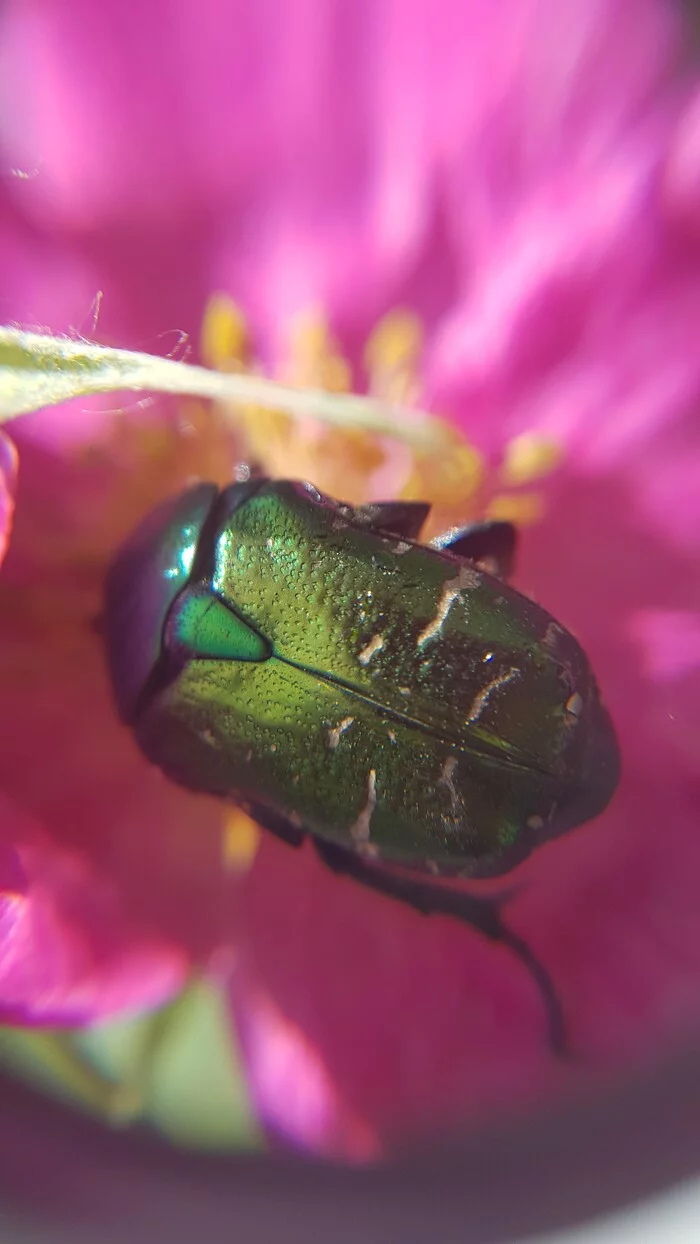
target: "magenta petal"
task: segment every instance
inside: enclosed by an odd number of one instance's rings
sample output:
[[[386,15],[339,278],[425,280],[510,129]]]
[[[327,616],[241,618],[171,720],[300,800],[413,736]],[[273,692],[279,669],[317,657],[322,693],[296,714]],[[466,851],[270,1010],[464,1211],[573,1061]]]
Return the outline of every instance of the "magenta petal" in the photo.
[[[245,998],[245,1005],[236,1009],[238,1033],[246,1060],[249,1081],[259,1116],[269,1130],[288,1142],[331,1157],[354,1161],[372,1160],[382,1156],[382,1144],[374,1128],[345,1102],[324,1063],[321,1051],[317,1050],[303,1029],[285,1016],[261,985],[251,986],[244,967],[239,963],[234,974],[233,995]]]
[[[434,1131],[538,1094],[552,1079],[541,998],[514,957],[453,920],[425,917],[396,902],[365,891],[353,882],[330,875],[308,846],[297,851],[266,837],[240,900],[236,966],[232,984],[232,1003],[242,1038],[254,1099],[268,1127],[297,1143],[354,1160]],[[292,1085],[294,1107],[284,1098]]]
[[[157,0],[145,9],[111,2],[97,10],[86,0],[75,0],[67,10],[41,0],[10,4],[3,18],[2,78],[14,105],[3,121],[5,141],[20,168],[41,162],[43,185],[35,186],[37,205],[47,193],[56,214],[72,226],[89,227],[138,215],[156,222],[245,206],[252,191],[264,203],[281,186],[285,197],[318,207],[351,197],[369,154],[363,136],[372,100],[372,75],[367,71],[367,47],[375,22],[336,5],[304,0],[264,0],[257,4]]]
[[[116,894],[108,883],[95,877],[83,859],[54,847],[28,818],[6,799],[0,798],[0,943],[4,949],[0,963],[0,1016],[4,1022],[35,1024],[80,1024],[159,1005],[177,992],[186,979],[188,960],[174,946],[143,937],[125,923]]]
[[[0,431],[0,564],[4,557],[10,537],[14,510],[14,500],[17,470],[17,455],[13,443]]]
[[[700,236],[699,220],[700,192],[700,92],[696,89],[679,120],[667,158],[662,185],[663,193],[663,204],[672,222],[681,226],[689,238],[696,242]]]

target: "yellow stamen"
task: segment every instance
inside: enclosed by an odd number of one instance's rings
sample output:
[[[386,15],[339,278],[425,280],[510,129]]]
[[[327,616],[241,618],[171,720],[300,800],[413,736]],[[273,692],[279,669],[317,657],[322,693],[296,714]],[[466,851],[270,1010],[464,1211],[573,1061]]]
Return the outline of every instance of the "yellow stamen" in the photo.
[[[269,475],[276,477],[295,476],[292,460],[294,445],[299,426],[281,412],[258,407],[248,407],[238,412],[245,441],[245,458],[249,464]],[[291,463],[285,469],[285,463]]]
[[[525,525],[540,521],[544,511],[544,495],[535,489],[513,494],[510,490],[547,477],[562,460],[562,448],[553,440],[533,431],[520,434],[506,446],[498,475],[505,489],[491,497],[486,463],[480,452],[449,422],[436,418],[435,423],[443,432],[441,453],[412,451],[363,430],[333,428],[310,419],[301,423],[278,411],[250,407],[238,413],[247,460],[270,475],[311,479],[321,490],[358,504],[377,496],[376,489],[411,500],[431,501],[433,507],[426,536],[454,523],[463,523],[484,515]],[[363,354],[368,390],[383,401],[406,405],[420,398],[420,367],[425,335],[420,319],[411,311],[396,309],[383,317],[368,337]],[[298,315],[291,325],[280,378],[297,386],[344,392],[352,388],[352,371],[324,315],[315,309]],[[202,351],[207,360],[228,369],[252,366],[253,354],[241,309],[227,296],[218,294],[211,301],[204,319]]]
[[[243,455],[250,464],[272,476],[309,479],[324,491],[352,502],[365,502],[370,494],[367,481],[386,458],[380,439],[360,429],[328,427],[311,419],[305,422],[294,421],[281,412],[257,407],[237,411],[245,442]],[[351,367],[343,356],[327,322],[320,313],[309,311],[297,316],[290,328],[285,358],[280,370],[282,379],[299,387],[323,388],[335,392],[350,391],[352,379]],[[202,346],[203,355],[225,368],[239,364],[241,358],[251,359],[252,355],[240,314],[234,302],[218,294],[206,312]],[[235,358],[225,356],[228,349],[236,352]]]
[[[486,508],[486,518],[511,522],[518,526],[532,525],[541,520],[545,511],[545,500],[543,494],[538,491],[530,491],[517,494],[509,494],[505,493],[494,496]]]
[[[499,476],[506,486],[519,486],[539,480],[551,474],[561,464],[563,453],[562,448],[558,443],[535,432],[526,432],[516,437],[506,446]]]
[[[456,429],[444,423],[446,437],[444,453],[439,456],[414,453],[409,474],[400,490],[402,499],[430,501],[434,506],[424,533],[428,537],[451,525],[467,522],[479,516],[481,511],[480,496],[486,475],[484,459],[479,451],[467,442]]]
[[[237,872],[245,872],[251,867],[256,856],[260,840],[260,830],[257,825],[245,812],[238,808],[226,809],[222,830],[222,863],[226,869]]]
[[[331,332],[329,324],[322,314],[310,311],[298,315],[292,322],[289,335],[287,361],[282,370],[281,379],[300,387],[323,388],[330,392],[348,392],[351,387],[351,372],[349,364],[344,358]]]
[[[250,362],[251,355],[249,335],[245,318],[238,305],[226,294],[219,293],[211,297],[205,310],[202,327],[200,347],[203,361],[210,367],[220,370],[237,370]]]
[[[417,316],[405,310],[397,310],[387,314],[377,325],[367,340],[364,353],[364,360],[369,380],[369,392],[387,401],[404,404],[415,400],[419,391],[419,370],[424,338],[423,328]]]

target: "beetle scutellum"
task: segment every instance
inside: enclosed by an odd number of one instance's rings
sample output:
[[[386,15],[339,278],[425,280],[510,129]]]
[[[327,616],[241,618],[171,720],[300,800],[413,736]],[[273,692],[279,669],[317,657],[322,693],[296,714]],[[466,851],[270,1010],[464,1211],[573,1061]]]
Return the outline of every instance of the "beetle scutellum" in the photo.
[[[561,1014],[549,976],[501,919],[499,899],[458,891],[433,879],[438,874],[476,878],[507,871],[543,840],[599,815],[616,789],[619,767],[616,739],[586,657],[578,642],[544,610],[506,584],[516,535],[508,523],[483,524],[448,533],[428,546],[416,542],[430,506],[399,501],[354,508],[323,496],[310,484],[254,478],[224,488],[202,483],[153,512],[119,551],[107,576],[105,621],[107,652],[119,712],[147,756],[176,783],[238,801],[264,826],[297,846],[308,833],[325,864],[425,911],[454,915],[510,946],[526,964],[546,997],[553,1047],[565,1045]]]

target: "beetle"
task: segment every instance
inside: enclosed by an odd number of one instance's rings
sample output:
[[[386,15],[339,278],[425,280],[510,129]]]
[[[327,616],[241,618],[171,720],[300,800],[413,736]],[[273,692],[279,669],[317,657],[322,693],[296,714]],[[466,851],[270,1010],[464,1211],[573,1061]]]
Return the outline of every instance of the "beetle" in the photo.
[[[117,707],[145,755],[182,786],[236,801],[264,827],[296,846],[308,836],[327,866],[423,911],[454,915],[517,953],[546,998],[552,1047],[562,1052],[566,1045],[562,1014],[551,979],[532,953],[501,919],[503,896],[445,883],[440,878],[480,879],[507,872],[541,842],[599,815],[613,796],[620,772],[616,736],[580,643],[545,610],[508,584],[517,536],[510,523],[488,522],[451,530],[427,545],[418,540],[431,506],[398,500],[355,507],[322,495],[311,483],[244,477],[222,490],[203,482],[155,509],[118,551],[107,573],[103,630]]]

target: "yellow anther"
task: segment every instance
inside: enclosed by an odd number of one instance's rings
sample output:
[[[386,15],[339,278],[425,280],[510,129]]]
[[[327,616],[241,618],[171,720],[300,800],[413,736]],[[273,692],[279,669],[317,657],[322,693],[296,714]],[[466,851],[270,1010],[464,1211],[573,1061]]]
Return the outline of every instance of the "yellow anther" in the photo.
[[[483,515],[485,495],[489,493],[486,464],[480,452],[449,422],[435,419],[443,434],[441,452],[411,453],[364,430],[330,428],[313,420],[294,420],[278,411],[253,407],[236,410],[237,427],[243,434],[242,457],[271,476],[308,479],[325,492],[356,504],[369,500],[378,484],[374,478],[381,469],[382,489],[393,476],[396,493],[406,499],[430,501],[433,507],[425,536],[452,523],[466,522]],[[419,317],[403,308],[385,314],[368,337],[363,354],[370,392],[385,401],[408,405],[419,396],[424,331]],[[352,371],[322,311],[310,308],[291,321],[280,379],[297,386],[339,392],[352,389]],[[538,491],[509,492],[551,474],[562,460],[562,447],[553,440],[532,431],[516,437],[506,446],[498,475],[505,490],[490,499],[486,515],[525,525],[538,521],[544,513],[544,498]],[[209,301],[202,330],[202,351],[207,361],[218,367],[249,367],[252,357],[244,316],[228,295],[218,294]],[[149,459],[163,456],[164,446],[155,444],[142,447]],[[205,441],[198,418],[192,428],[183,426],[183,433]]]
[[[364,362],[369,371],[376,369],[383,370],[417,364],[423,347],[424,335],[422,325],[419,319],[414,313],[398,309],[385,315],[376,326],[368,338],[364,352]]]
[[[250,341],[245,317],[236,303],[226,294],[220,293],[212,296],[209,300],[204,314],[200,342],[201,353],[204,363],[213,368],[224,370],[236,370],[247,365],[250,360]]]
[[[239,808],[232,808],[225,813],[222,837],[222,862],[226,869],[237,872],[245,872],[251,867],[257,853],[261,832],[255,821]]]
[[[324,389],[330,392],[345,392],[351,388],[351,372],[349,364],[343,357],[324,316],[314,311],[306,311],[298,315],[292,322],[289,335],[288,358],[283,378],[295,385]]]
[[[482,486],[485,472],[484,461],[479,451],[462,437],[457,430],[440,420],[445,432],[445,445],[442,454],[415,454],[411,473],[401,492],[402,498],[414,500],[428,500],[447,508],[461,504],[467,505]]]
[[[559,466],[563,457],[563,450],[560,444],[535,432],[527,432],[516,437],[506,446],[499,474],[501,479],[506,485],[519,486],[545,478]]]
[[[314,454],[315,468],[312,481],[324,492],[353,504],[360,504],[369,500],[369,483],[373,473],[385,462],[386,454],[379,440],[371,434],[359,429],[324,429],[316,445]]]
[[[498,494],[492,498],[486,509],[486,518],[511,522],[518,526],[531,525],[541,520],[545,511],[545,499],[543,494],[537,490],[514,494]]]
[[[283,465],[292,448],[295,436],[298,435],[297,425],[284,413],[261,407],[247,407],[237,412],[245,431],[246,456],[249,461],[263,469],[265,473],[273,476],[291,473],[291,464],[285,472]]]
[[[408,402],[417,395],[419,387],[419,369],[424,337],[422,324],[416,314],[403,310],[397,310],[389,313],[380,321],[367,340],[363,356],[368,375],[368,391],[385,400],[398,403]]]

